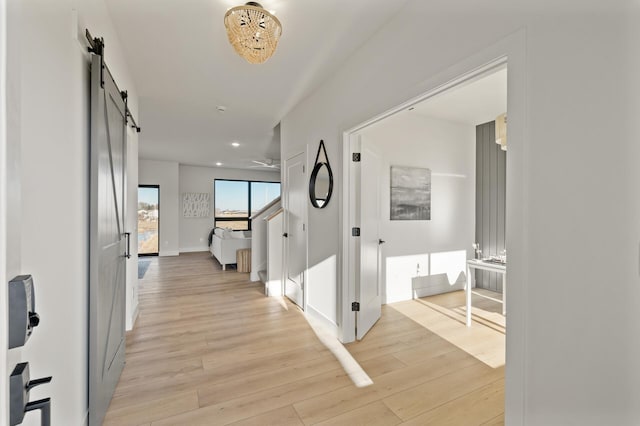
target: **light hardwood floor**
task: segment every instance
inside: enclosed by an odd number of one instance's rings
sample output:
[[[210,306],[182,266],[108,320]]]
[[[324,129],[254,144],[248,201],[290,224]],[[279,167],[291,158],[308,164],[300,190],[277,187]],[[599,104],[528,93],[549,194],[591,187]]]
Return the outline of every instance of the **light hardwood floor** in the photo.
[[[290,303],[263,296],[263,284],[248,282],[248,274],[222,269],[207,253],[194,253],[168,258],[155,258],[140,283],[140,314],[134,330],[127,335],[127,362],[107,415],[104,425],[295,425],[312,424],[335,425],[495,425],[504,423],[504,366],[494,368],[469,353],[504,352],[504,347],[488,348],[482,345],[488,328],[504,337],[504,330],[490,320],[488,326],[477,321],[471,329],[464,328],[463,294],[457,293],[384,306],[382,317],[363,341],[345,346],[374,382],[371,386],[356,388],[333,355],[318,339],[299,310]],[[414,320],[406,316],[409,311],[418,317]],[[485,311],[481,303],[477,309]]]

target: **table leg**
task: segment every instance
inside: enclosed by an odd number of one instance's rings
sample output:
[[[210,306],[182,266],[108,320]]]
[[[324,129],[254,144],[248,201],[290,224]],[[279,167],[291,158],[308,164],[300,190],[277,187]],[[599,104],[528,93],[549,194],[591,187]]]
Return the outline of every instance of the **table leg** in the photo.
[[[466,296],[466,326],[471,328],[471,295],[472,295],[471,291],[473,286],[474,280],[472,273],[472,269],[467,265],[467,273]]]
[[[506,315],[507,292],[506,285],[506,273],[505,271],[502,275],[503,295],[502,312],[503,316]]]

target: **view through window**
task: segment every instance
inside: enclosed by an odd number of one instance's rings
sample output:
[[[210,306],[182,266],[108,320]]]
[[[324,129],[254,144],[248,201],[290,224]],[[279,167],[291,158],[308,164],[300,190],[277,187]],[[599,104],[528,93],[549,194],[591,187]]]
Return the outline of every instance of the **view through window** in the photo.
[[[280,183],[270,182],[215,179],[214,187],[215,226],[237,230],[249,230],[251,225],[249,217],[257,212],[276,198],[280,196]]]
[[[138,255],[157,255],[159,250],[159,186],[141,185],[138,190]]]

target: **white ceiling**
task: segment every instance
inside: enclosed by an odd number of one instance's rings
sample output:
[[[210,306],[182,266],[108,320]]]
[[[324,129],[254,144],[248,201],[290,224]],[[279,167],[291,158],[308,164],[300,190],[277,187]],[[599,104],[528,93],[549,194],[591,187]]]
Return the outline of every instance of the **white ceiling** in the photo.
[[[237,55],[228,42],[223,23],[225,10],[245,2],[228,0],[106,0],[113,21],[121,42],[140,97],[139,122],[141,129],[139,158],[176,161],[186,164],[210,166],[222,161],[223,167],[244,168],[255,165],[251,159],[280,159],[279,132],[278,124],[286,113],[330,76],[341,64],[399,10],[407,0],[264,0],[260,3],[268,10],[274,10],[284,29],[276,53],[264,64],[252,65]],[[227,106],[226,112],[220,113],[215,109],[219,105]],[[233,140],[241,143],[237,149],[231,146]]]
[[[436,97],[430,98],[414,106],[413,113],[435,118],[472,125],[477,125],[492,121],[499,115],[507,111],[507,69],[504,68],[496,72],[446,91]]]

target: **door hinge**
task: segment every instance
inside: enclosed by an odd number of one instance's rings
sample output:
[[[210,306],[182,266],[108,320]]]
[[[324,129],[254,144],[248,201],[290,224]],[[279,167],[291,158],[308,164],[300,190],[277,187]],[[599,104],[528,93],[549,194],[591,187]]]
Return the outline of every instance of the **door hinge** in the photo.
[[[360,303],[358,302],[352,302],[351,306],[351,310],[357,312],[361,311],[360,310]]]
[[[360,162],[361,160],[361,153],[357,152],[359,153],[353,153],[352,156],[352,161],[355,162]]]
[[[303,165],[302,168],[302,172],[305,173],[305,165]]]
[[[352,236],[355,237],[359,237],[360,235],[360,228],[358,227],[353,227],[352,230]]]
[[[305,231],[306,231],[306,226],[303,222],[302,226],[302,230]]]

